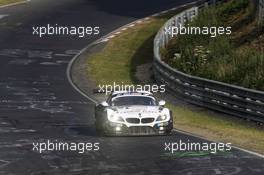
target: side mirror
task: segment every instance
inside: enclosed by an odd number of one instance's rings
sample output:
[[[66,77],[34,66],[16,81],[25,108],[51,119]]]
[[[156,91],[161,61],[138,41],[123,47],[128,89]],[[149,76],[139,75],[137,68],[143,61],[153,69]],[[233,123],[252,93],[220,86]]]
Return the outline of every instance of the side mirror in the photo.
[[[159,106],[165,106],[166,102],[164,100],[160,100],[162,101],[159,101]]]
[[[107,107],[110,105],[105,101],[101,103],[102,106]]]

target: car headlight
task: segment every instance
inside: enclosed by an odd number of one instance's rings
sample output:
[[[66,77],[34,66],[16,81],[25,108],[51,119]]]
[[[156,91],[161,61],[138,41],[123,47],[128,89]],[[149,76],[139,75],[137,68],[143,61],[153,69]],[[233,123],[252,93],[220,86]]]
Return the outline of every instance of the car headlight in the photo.
[[[166,121],[168,118],[169,117],[165,114],[163,114],[159,116],[156,121]]]
[[[113,114],[111,114],[108,119],[113,122],[124,122],[124,119],[120,116]]]

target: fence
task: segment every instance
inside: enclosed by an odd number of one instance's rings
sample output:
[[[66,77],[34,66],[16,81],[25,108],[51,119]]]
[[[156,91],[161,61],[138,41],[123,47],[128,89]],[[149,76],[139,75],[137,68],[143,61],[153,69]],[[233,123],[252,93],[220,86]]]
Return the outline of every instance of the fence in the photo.
[[[192,76],[176,70],[172,68],[161,60],[160,49],[166,46],[170,40],[172,36],[164,31],[165,29],[170,27],[182,25],[186,21],[190,20],[199,13],[199,9],[201,9],[209,5],[213,1],[208,2],[208,1],[202,3],[198,3],[192,7],[175,16],[166,22],[164,26],[160,30],[157,34],[154,41],[154,55],[153,68],[154,76],[157,82],[161,84],[165,84],[169,90],[175,95],[183,98],[190,103],[236,116],[250,120],[260,122],[264,122],[264,92],[244,88],[228,84],[210,80],[194,76]]]

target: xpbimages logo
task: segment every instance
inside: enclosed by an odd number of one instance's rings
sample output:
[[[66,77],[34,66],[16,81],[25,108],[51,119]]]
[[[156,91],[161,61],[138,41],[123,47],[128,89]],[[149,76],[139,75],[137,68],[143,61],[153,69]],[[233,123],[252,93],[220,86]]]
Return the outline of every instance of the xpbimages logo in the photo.
[[[80,38],[82,38],[86,36],[87,35],[96,35],[100,34],[100,27],[96,26],[92,27],[93,26],[85,26],[87,27],[81,26],[77,26],[79,27],[73,26],[60,26],[57,24],[54,25],[48,24],[45,26],[33,26],[32,29],[32,34],[41,38],[41,37],[46,36],[67,35],[72,36],[76,36]]]
[[[186,25],[188,26],[178,25],[180,26],[166,27],[165,30],[165,34],[168,34],[172,36],[170,37],[175,37],[178,35],[209,35],[213,38],[214,38],[220,35],[231,35],[232,33],[232,27],[205,27],[207,26],[201,27],[197,27]]]
[[[180,151],[208,151],[213,154],[217,153],[218,151],[223,152],[227,151],[231,151],[232,147],[230,146],[233,144],[229,143],[217,143],[211,142],[213,143],[205,142],[202,143],[198,142],[196,143],[192,142],[191,143],[189,139],[187,142],[185,142],[181,140],[178,142],[168,142],[164,143],[164,151],[172,153]]]
[[[91,151],[99,151],[100,149],[100,143],[96,142],[95,143],[87,142],[77,142],[79,143],[73,142],[64,142],[55,140],[55,141],[48,140],[44,142],[36,142],[32,143],[33,148],[32,149],[34,152],[43,153],[47,151],[70,151],[77,152],[81,154]]]
[[[148,91],[152,93],[165,93],[166,91],[166,86],[164,85],[155,85],[157,84],[149,85],[146,84],[144,85],[136,84],[138,85],[130,84],[124,84],[123,82],[120,84],[115,82],[112,84],[105,84],[107,85],[100,84],[96,90],[96,92],[101,93],[105,93],[106,95],[112,93],[110,92],[121,91],[135,92],[144,91]]]

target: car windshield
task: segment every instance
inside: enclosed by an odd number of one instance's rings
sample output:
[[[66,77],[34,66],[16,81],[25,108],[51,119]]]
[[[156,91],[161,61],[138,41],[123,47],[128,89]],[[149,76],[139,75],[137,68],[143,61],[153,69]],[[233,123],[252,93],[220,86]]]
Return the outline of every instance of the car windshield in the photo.
[[[123,96],[125,97],[120,97],[116,98],[113,100],[111,105],[113,106],[117,106],[136,105],[155,106],[156,105],[156,101],[152,98],[151,97],[135,96]]]

